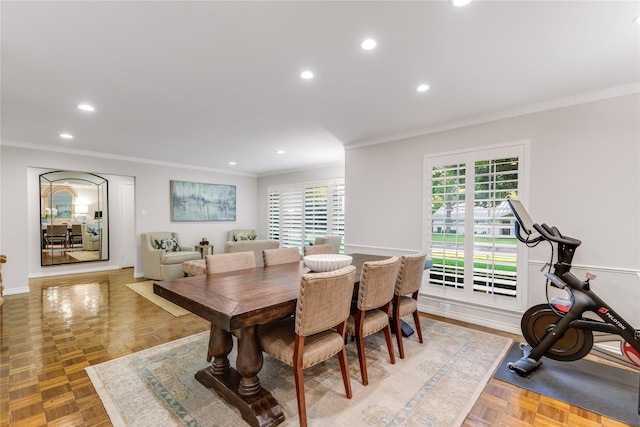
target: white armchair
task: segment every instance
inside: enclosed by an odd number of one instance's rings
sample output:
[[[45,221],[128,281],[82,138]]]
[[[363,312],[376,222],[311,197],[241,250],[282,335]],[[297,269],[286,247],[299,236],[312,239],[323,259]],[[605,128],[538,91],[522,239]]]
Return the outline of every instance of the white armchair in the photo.
[[[100,250],[101,242],[101,228],[99,224],[82,224],[81,231],[82,240],[82,244],[83,250],[88,251],[95,251]]]
[[[327,236],[316,237],[313,245],[322,245],[327,244],[332,246],[332,253],[339,254],[342,241],[342,236],[338,235],[325,235]]]
[[[179,246],[178,234],[174,232],[152,232],[150,233],[141,233],[141,246],[144,275],[145,278],[156,280],[168,280],[183,277],[182,262],[199,259],[202,255],[192,247]]]

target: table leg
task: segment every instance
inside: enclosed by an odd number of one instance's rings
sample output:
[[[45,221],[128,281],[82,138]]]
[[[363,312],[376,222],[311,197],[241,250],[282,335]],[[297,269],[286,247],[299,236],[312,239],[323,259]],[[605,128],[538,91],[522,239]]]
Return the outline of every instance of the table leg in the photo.
[[[228,358],[228,356],[233,347],[233,343],[231,333],[221,328],[212,325],[209,343],[209,352],[214,358],[212,365],[212,371],[214,375],[221,375],[228,371],[230,364]]]
[[[238,341],[238,355],[236,361],[236,369],[229,367],[228,355],[232,346],[231,333],[218,327],[214,327],[210,337],[209,350],[214,358],[214,363],[210,366],[197,372],[195,376],[198,381],[209,388],[213,388],[225,401],[238,408],[244,420],[253,427],[259,427],[276,426],[284,421],[284,415],[279,404],[269,391],[261,387],[257,375],[263,364],[263,358],[257,335],[257,326],[251,326],[237,331]]]
[[[257,375],[263,365],[263,355],[259,343],[257,333],[257,326],[252,326],[238,330],[238,355],[236,361],[236,368],[241,377],[239,389],[240,395],[247,396],[253,395],[261,389]]]

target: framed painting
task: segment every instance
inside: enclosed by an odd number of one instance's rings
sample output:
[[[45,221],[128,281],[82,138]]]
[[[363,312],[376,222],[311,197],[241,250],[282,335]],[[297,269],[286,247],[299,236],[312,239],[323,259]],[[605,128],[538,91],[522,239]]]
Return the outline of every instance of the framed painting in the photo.
[[[190,221],[236,221],[236,186],[178,181],[170,180],[170,187],[171,213],[171,221],[175,222]]]

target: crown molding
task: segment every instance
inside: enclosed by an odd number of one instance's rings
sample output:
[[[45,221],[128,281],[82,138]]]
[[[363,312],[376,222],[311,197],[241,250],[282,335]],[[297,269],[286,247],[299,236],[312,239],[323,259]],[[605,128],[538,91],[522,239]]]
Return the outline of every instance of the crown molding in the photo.
[[[577,105],[612,98],[638,93],[640,92],[640,82],[615,87],[553,100],[532,104],[528,104],[521,106],[483,115],[447,122],[435,124],[427,127],[399,133],[382,137],[348,143],[344,144],[345,150],[366,146],[401,140],[470,126],[510,118]]]

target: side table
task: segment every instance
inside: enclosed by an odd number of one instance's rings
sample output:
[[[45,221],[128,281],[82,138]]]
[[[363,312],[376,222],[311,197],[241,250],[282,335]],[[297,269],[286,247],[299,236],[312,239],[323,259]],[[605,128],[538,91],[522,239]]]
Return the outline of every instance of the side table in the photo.
[[[213,255],[214,251],[213,245],[195,245],[195,250],[200,252],[201,258],[203,260],[205,256],[209,254]]]

